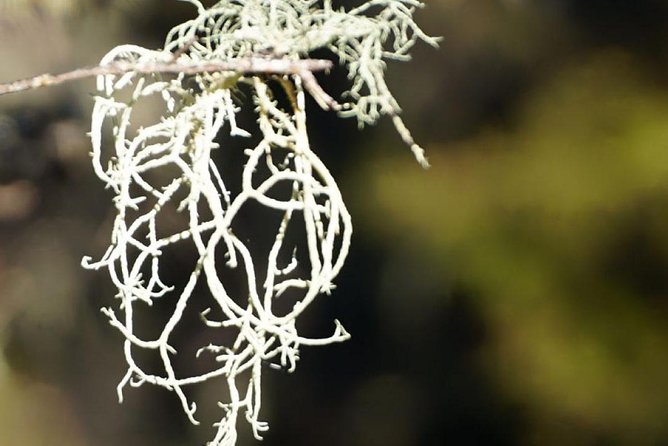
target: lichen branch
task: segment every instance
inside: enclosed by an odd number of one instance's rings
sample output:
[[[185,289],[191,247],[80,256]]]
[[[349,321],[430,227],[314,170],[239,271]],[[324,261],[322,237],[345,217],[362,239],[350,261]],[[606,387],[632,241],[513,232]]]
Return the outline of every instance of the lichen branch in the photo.
[[[97,74],[97,94],[91,120],[92,160],[95,173],[113,193],[116,212],[109,248],[98,262],[85,257],[83,267],[107,270],[118,291],[118,315],[109,307],[103,312],[124,338],[124,353],[128,369],[118,387],[119,399],[126,386],[158,385],[176,394],[190,423],[197,424],[197,407],[189,398],[187,387],[218,378],[227,384],[227,400],[219,404],[224,411],[217,423],[212,446],[235,446],[239,414],[244,414],[256,439],[269,427],[260,418],[263,364],[295,371],[302,346],[319,346],[347,340],[351,336],[337,320],[331,335],[317,338],[303,336],[298,323],[306,309],[320,297],[331,293],[350,249],[352,220],[336,181],[311,145],[307,125],[306,94],[310,94],[320,106],[357,119],[359,125],[373,124],[383,115],[391,118],[402,140],[409,146],[422,166],[428,166],[424,154],[399,116],[401,111],[385,80],[386,60],[408,60],[408,50],[419,40],[435,45],[437,41],[422,32],[411,17],[422,4],[415,0],[370,0],[351,10],[335,9],[330,0],[224,0],[207,9],[197,0],[184,0],[197,6],[198,16],[170,30],[163,49],[157,51],[130,44],[113,48],[95,68],[14,83],[7,93]],[[233,333],[229,343],[199,345],[194,359],[209,354],[215,365],[192,376],[181,376],[176,365],[183,352],[176,352],[174,338],[191,304],[196,289],[210,300],[209,309],[201,313],[203,328]],[[239,173],[241,188],[233,193],[212,155],[221,148],[221,132],[240,138],[255,135]],[[163,257],[186,244],[196,256],[187,283],[180,289],[167,285],[159,275]],[[316,51],[326,51],[348,72],[349,88],[335,100],[318,83],[313,73],[332,68],[332,61],[308,58]],[[258,206],[269,216],[263,227],[273,239],[270,249],[260,250],[242,232],[240,215]],[[173,307],[169,318],[152,337],[135,327],[138,311],[147,310],[157,299]],[[250,131],[238,126],[236,117],[240,110],[234,95],[242,83],[245,96],[255,105],[256,126]],[[147,102],[162,107],[162,115],[138,127],[135,118],[137,107]],[[162,369],[147,371],[137,359],[143,350],[158,353]],[[184,217],[180,227],[161,223],[179,213]],[[292,300],[291,308],[276,309],[278,298]],[[111,126],[110,145],[103,140]]]

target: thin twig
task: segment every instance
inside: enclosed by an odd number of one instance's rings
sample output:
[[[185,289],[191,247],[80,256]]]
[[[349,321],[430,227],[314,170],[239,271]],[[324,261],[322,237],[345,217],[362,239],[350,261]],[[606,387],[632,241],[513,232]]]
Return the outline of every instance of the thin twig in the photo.
[[[292,60],[285,59],[246,58],[227,61],[209,61],[201,63],[148,63],[136,64],[125,62],[118,62],[103,66],[86,67],[55,75],[49,74],[43,74],[32,78],[20,80],[0,85],[0,96],[13,93],[44,87],[58,85],[70,81],[101,75],[119,75],[131,72],[143,74],[160,73],[174,73],[195,74],[209,72],[232,71],[239,73],[295,74],[300,75],[317,71],[326,71],[332,68],[333,64],[330,60],[318,59]]]

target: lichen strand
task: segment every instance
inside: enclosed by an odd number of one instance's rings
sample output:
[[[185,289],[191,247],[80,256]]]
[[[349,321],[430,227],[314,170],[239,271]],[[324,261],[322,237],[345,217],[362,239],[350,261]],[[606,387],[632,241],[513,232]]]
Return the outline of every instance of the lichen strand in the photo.
[[[256,55],[302,59],[317,50],[328,50],[348,72],[349,88],[342,94],[339,115],[356,118],[360,126],[374,123],[384,115],[390,116],[402,139],[410,146],[421,165],[428,166],[423,150],[417,145],[399,116],[401,110],[385,80],[386,60],[406,61],[410,59],[409,51],[420,40],[436,47],[439,39],[426,35],[413,20],[413,12],[424,5],[417,0],[369,0],[348,11],[334,5],[332,1],[294,0],[223,0],[207,10],[196,0],[185,0],[197,6],[199,11],[198,17],[174,28],[168,35],[165,50],[178,54],[185,46],[190,48],[183,53],[184,60],[196,61],[216,59],[229,60]]]
[[[335,180],[310,145],[306,125],[305,94],[314,92],[312,73],[301,70],[269,83],[270,74],[227,72],[180,74],[168,78],[137,72],[100,76],[92,120],[93,167],[96,173],[113,192],[116,213],[110,245],[100,260],[83,259],[86,268],[107,269],[117,289],[118,308],[103,308],[112,325],[122,333],[128,370],[117,389],[121,400],[126,385],[156,384],[176,393],[190,422],[197,424],[195,403],[187,396],[187,386],[218,378],[228,383],[229,401],[220,402],[223,412],[211,444],[230,446],[236,444],[238,414],[243,412],[258,440],[268,425],[260,420],[262,363],[267,363],[293,371],[302,345],[324,345],[350,338],[337,320],[332,335],[317,340],[299,335],[297,319],[320,294],[329,294],[348,254],[352,230],[351,219]],[[132,45],[117,46],[102,59],[101,66],[121,62],[139,65],[160,62],[189,64],[207,61],[223,61],[262,57],[281,61],[306,59],[315,49],[328,48],[347,69],[352,84],[337,107],[342,116],[355,116],[361,124],[374,123],[382,114],[390,116],[423,165],[426,161],[398,116],[399,108],[384,80],[384,59],[408,59],[407,51],[419,39],[435,45],[436,41],[422,33],[412,20],[413,10],[422,4],[408,0],[369,1],[349,11],[334,9],[330,1],[274,0],[221,1],[207,10],[196,0],[186,0],[198,7],[198,17],[172,29],[163,50],[155,51]],[[212,299],[212,308],[202,313],[203,324],[212,329],[234,330],[235,340],[229,345],[204,344],[196,355],[213,355],[218,366],[197,376],[180,376],[175,369],[174,331],[183,320],[197,283],[205,284]],[[244,83],[255,103],[260,141],[246,152],[239,193],[233,196],[211,155],[220,148],[216,138],[224,131],[239,137],[250,136],[234,119],[239,111],[232,90]],[[260,205],[277,216],[278,225],[265,228],[275,236],[269,252],[254,252],[247,242],[235,235],[234,227],[239,215],[249,205]],[[177,290],[159,275],[162,256],[172,248],[191,243],[197,255],[186,285]],[[172,302],[173,311],[158,335],[148,340],[137,335],[134,315],[159,300]],[[133,120],[138,105],[157,100],[165,110],[158,121],[138,128]],[[138,350],[151,350],[159,353],[164,371],[158,374],[145,371],[136,359]],[[248,298],[230,295],[221,275],[240,274],[248,292]],[[161,223],[167,210],[184,214],[188,223],[166,234]],[[283,292],[298,296],[294,307],[276,314],[272,305]],[[298,226],[304,238],[293,247],[294,237],[284,237],[291,227]],[[103,130],[111,123],[113,144],[103,144]],[[278,88],[290,104],[281,106],[275,99]],[[288,198],[276,191],[291,191]],[[165,181],[165,171],[174,175]]]

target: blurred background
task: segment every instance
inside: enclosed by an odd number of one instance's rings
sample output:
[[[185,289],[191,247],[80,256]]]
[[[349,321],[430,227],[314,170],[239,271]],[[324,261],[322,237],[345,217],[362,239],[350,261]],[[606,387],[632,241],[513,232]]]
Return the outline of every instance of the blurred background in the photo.
[[[668,445],[668,0],[434,0],[416,16],[428,34],[444,36],[440,50],[419,46],[410,64],[390,63],[387,72],[413,134],[425,147],[433,167],[422,171],[387,121],[360,132],[354,122],[340,120],[310,104],[313,145],[338,178],[356,224],[352,251],[333,296],[322,298],[306,316],[305,327],[328,334],[335,317],[354,335],[348,343],[320,348],[304,348],[295,374],[266,370],[263,418],[271,423],[264,445]],[[128,390],[123,405],[117,403],[115,387],[125,371],[120,338],[98,309],[113,303],[114,290],[104,272],[84,271],[78,266],[83,255],[101,256],[108,239],[113,214],[109,196],[90,169],[88,129],[94,83],[89,80],[0,98],[0,445],[203,445],[214,430],[187,424],[174,395],[161,389]],[[0,0],[0,82],[94,64],[114,45],[131,42],[158,48],[168,30],[194,13],[190,4],[168,0]],[[169,269],[175,283],[188,267],[175,258]],[[346,80],[336,72],[322,84],[336,90]],[[242,421],[240,445],[256,444]],[[199,393],[215,400],[217,387],[200,388]]]

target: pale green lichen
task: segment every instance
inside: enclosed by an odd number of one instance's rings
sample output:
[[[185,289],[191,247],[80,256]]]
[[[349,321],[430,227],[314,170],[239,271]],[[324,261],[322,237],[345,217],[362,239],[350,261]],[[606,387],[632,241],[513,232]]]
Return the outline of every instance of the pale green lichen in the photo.
[[[125,338],[124,352],[129,369],[119,386],[119,397],[126,385],[154,384],[176,392],[190,421],[196,424],[196,405],[189,399],[185,387],[217,378],[225,379],[230,395],[211,445],[233,446],[237,440],[237,416],[243,411],[257,439],[268,426],[260,420],[262,363],[294,370],[301,345],[322,345],[350,338],[337,320],[333,335],[320,339],[306,338],[298,333],[297,319],[320,294],[330,294],[348,253],[352,231],[351,219],[334,178],[310,145],[306,123],[306,93],[311,92],[322,105],[337,109],[341,115],[355,117],[361,125],[372,123],[387,114],[423,166],[427,163],[399,116],[400,109],[385,81],[385,60],[407,60],[409,50],[419,39],[436,46],[436,40],[425,35],[414,22],[411,14],[422,4],[413,0],[370,0],[348,11],[333,6],[332,1],[278,0],[224,0],[207,9],[198,0],[185,0],[197,7],[197,17],[172,29],[163,49],[155,51],[132,45],[119,46],[106,55],[101,64],[127,63],[146,66],[157,63],[183,64],[256,59],[285,62],[306,59],[321,50],[329,51],[348,72],[350,87],[336,103],[316,84],[312,73],[303,70],[281,75],[267,73],[211,72],[188,75],[181,73],[171,78],[131,71],[123,75],[100,75],[91,131],[94,170],[115,195],[116,216],[110,246],[99,262],[83,259],[86,268],[107,269],[118,290],[120,317],[111,307],[102,310]],[[179,376],[173,362],[177,354],[171,344],[198,282],[210,293],[212,309],[201,314],[204,325],[214,329],[234,330],[237,336],[231,345],[206,344],[197,353],[213,355],[219,366],[196,376]],[[249,91],[257,113],[259,143],[246,151],[247,159],[241,173],[241,192],[232,195],[211,153],[219,148],[218,137],[224,129],[233,136],[248,137],[250,131],[239,128],[235,118],[239,110],[233,92],[240,83]],[[275,237],[269,252],[253,252],[248,241],[237,236],[238,216],[245,207],[259,205],[278,216],[278,227],[265,226]],[[185,288],[176,290],[159,278],[161,256],[172,247],[191,242],[198,255]],[[133,317],[138,310],[175,295],[173,314],[154,339],[138,337]],[[134,126],[136,108],[151,98],[164,106],[162,116],[150,125]],[[159,354],[165,373],[148,373],[135,358],[136,350],[152,350]],[[166,209],[187,215],[185,226],[165,232],[161,223]],[[248,295],[232,296],[225,281],[229,275],[242,275]],[[293,309],[277,313],[272,303],[286,291],[297,297]],[[297,227],[303,238],[301,246],[290,245],[285,236],[289,227]],[[112,124],[113,148],[109,154],[103,142],[107,122]],[[275,98],[279,92],[290,104],[281,106]],[[162,172],[174,175],[166,180]]]

